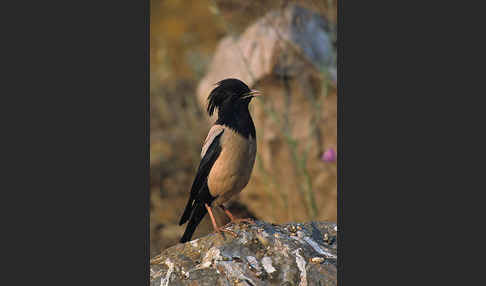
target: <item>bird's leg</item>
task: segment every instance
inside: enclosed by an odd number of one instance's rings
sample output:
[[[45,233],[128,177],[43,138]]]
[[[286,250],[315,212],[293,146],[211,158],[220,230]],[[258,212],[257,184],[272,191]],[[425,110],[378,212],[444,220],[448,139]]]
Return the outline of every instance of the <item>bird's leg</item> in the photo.
[[[222,227],[218,227],[217,225],[211,209],[206,203],[205,206],[210,216],[213,226],[214,230],[218,233],[220,233],[222,232],[220,231],[227,232],[235,237],[237,237],[237,234],[234,232],[230,230],[224,228],[224,226]]]
[[[237,223],[242,222],[247,222],[252,224],[256,223],[252,220],[254,219],[246,218],[236,218],[232,215],[230,211],[221,204],[220,206],[224,211],[230,219],[231,220],[229,224],[233,222]]]

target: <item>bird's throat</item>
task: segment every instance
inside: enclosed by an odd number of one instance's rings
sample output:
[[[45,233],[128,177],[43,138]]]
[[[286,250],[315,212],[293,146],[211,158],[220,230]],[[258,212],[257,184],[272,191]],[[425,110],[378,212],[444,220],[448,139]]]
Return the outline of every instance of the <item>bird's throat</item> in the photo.
[[[226,110],[223,109],[218,111],[218,119],[215,123],[226,126],[232,129],[239,134],[246,138],[249,138],[250,134],[254,139],[256,135],[255,132],[255,127],[249,111],[247,106],[246,108]]]

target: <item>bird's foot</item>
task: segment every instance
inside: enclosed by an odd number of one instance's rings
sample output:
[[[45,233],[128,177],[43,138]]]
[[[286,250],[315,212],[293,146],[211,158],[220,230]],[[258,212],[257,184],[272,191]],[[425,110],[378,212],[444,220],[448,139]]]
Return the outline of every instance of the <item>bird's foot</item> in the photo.
[[[218,233],[222,235],[222,232],[224,232],[228,233],[234,237],[238,237],[238,234],[235,232],[231,230],[224,228],[227,226],[223,226],[219,228],[215,231]]]

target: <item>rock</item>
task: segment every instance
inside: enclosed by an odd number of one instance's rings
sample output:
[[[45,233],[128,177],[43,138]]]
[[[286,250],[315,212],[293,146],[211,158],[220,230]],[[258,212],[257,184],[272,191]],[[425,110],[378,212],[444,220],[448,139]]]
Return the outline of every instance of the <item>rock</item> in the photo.
[[[271,224],[257,220],[254,224],[243,223],[229,225],[227,228],[239,234],[236,238],[224,232],[224,235],[213,233],[201,238],[182,244],[178,244],[165,250],[150,261],[150,286],[170,285],[337,285],[337,271],[336,267],[337,255],[336,224],[320,222],[300,223],[279,225]],[[325,234],[329,238],[328,242],[324,241]]]
[[[336,66],[335,55],[336,51],[333,40],[335,32],[330,30],[328,23],[321,15],[296,4],[291,4],[283,10],[273,10],[250,26],[237,38],[231,35],[224,38],[220,41],[212,60],[208,72],[198,85],[198,96],[204,106],[207,96],[217,81],[229,77],[237,77],[252,86],[269,75],[297,76],[309,69],[317,71],[329,70],[331,80],[336,82]]]

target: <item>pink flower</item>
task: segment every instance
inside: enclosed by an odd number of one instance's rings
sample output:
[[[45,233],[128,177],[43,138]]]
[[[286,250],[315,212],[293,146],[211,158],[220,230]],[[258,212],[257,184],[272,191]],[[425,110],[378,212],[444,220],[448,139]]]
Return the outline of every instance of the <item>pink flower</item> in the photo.
[[[334,149],[332,148],[330,148],[324,152],[321,158],[322,161],[327,162],[332,162],[336,161],[336,153]]]

